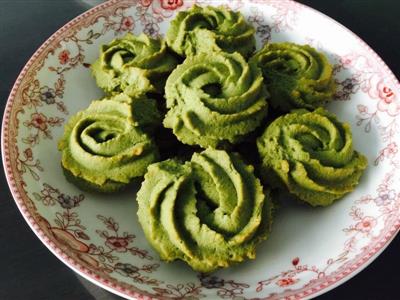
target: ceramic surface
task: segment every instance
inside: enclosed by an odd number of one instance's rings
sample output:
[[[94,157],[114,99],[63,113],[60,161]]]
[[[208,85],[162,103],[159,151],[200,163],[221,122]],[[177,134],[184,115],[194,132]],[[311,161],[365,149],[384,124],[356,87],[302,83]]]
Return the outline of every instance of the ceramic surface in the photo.
[[[18,78],[11,92],[5,112],[2,131],[3,162],[10,187],[16,202],[27,222],[42,241],[55,255],[74,270],[93,282],[113,292],[130,299],[155,298],[192,299],[208,297],[212,299],[292,299],[313,297],[328,290],[350,278],[374,259],[394,237],[399,229],[400,183],[400,155],[398,149],[400,142],[400,85],[392,73],[377,55],[355,35],[328,17],[295,2],[283,0],[223,1],[196,0],[199,5],[222,4],[241,11],[256,28],[257,45],[270,41],[290,41],[309,44],[326,53],[335,68],[335,77],[339,88],[334,100],[327,108],[338,114],[340,120],[348,121],[353,129],[355,148],[368,156],[369,166],[357,189],[330,207],[315,209],[283,200],[275,220],[271,237],[258,248],[256,259],[209,275],[197,274],[182,262],[166,264],[160,261],[145,239],[136,217],[135,191],[101,196],[83,192],[65,180],[60,165],[60,155],[56,145],[63,132],[63,125],[71,115],[88,106],[91,100],[102,97],[102,93],[96,86],[88,68],[98,55],[99,46],[127,32],[164,35],[176,11],[189,8],[195,1],[181,0],[112,0],[95,7],[64,26],[45,42],[30,59]]]

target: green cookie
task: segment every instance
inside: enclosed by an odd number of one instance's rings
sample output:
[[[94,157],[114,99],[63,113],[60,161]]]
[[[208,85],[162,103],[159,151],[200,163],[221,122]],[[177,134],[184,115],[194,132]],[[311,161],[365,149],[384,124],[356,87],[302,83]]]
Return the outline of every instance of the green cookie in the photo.
[[[110,100],[93,101],[87,109],[72,116],[66,125],[63,138],[59,142],[58,146],[62,154],[62,166],[68,178],[74,183],[81,187],[101,192],[111,192],[120,189],[131,182],[135,178],[143,176],[147,169],[147,166],[158,159],[158,151],[152,139],[140,129],[139,124],[133,117],[131,107],[128,103]]]
[[[304,109],[296,110],[277,119],[270,124],[261,137],[256,141],[262,162],[262,169],[263,177],[274,187],[286,187],[290,193],[313,206],[325,206],[342,197],[354,189],[367,166],[367,158],[353,149],[351,129],[348,124],[339,122],[335,116],[322,108],[310,112]]]
[[[258,65],[262,71],[268,90],[271,95],[270,102],[272,106],[284,112],[288,112],[292,109],[301,108],[313,109],[323,105],[326,101],[331,101],[336,91],[336,85],[333,76],[333,69],[327,58],[324,55],[308,45],[299,45],[292,43],[267,43],[264,47],[253,56],[250,61]]]
[[[218,147],[227,143],[234,144],[238,142],[260,125],[267,114],[268,104],[266,100],[267,94],[260,70],[253,64],[248,64],[239,53],[214,52],[216,53],[202,53],[188,58],[172,72],[167,81],[165,90],[166,94],[168,112],[164,120],[164,126],[172,129],[174,133],[181,142],[191,145],[199,145],[203,147]]]
[[[143,93],[152,92],[163,93],[165,81],[170,72],[177,66],[177,60],[167,49],[166,44],[163,40],[150,38],[144,34],[137,36],[128,33],[122,38],[115,39],[108,44],[101,47],[99,58],[92,64],[92,73],[96,80],[98,86],[108,93],[118,93],[122,91],[131,96],[136,96]]]
[[[267,238],[271,229],[272,219],[272,204],[269,194],[265,194],[259,180],[253,175],[253,167],[244,164],[237,155],[209,148],[201,153],[195,153],[190,162],[182,163],[175,160],[168,160],[149,166],[145,179],[140,190],[137,195],[137,200],[139,205],[138,216],[147,239],[160,255],[163,260],[170,261],[178,259],[185,261],[195,270],[201,272],[208,272],[240,262],[247,258],[255,259],[255,247],[261,241]]]
[[[196,54],[200,52],[220,51],[220,50],[231,53],[238,52],[246,57],[250,56],[255,50],[255,36],[254,38],[255,29],[248,23],[240,12],[235,12],[223,7],[212,7],[210,6],[202,7],[194,5],[191,9],[179,12],[175,18],[171,23],[168,31],[166,37],[168,45],[178,54],[182,56],[187,56]]]

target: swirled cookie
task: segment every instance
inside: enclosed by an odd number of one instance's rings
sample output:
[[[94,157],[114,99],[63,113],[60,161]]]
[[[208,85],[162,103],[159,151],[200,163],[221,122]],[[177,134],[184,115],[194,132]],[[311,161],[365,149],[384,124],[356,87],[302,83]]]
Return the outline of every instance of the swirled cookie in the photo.
[[[350,126],[346,123],[339,122],[335,116],[322,108],[310,112],[304,109],[296,110],[273,121],[257,141],[257,145],[262,162],[262,169],[263,175],[274,187],[285,187],[298,198],[314,206],[325,206],[342,197],[347,193],[352,191],[358,183],[361,176],[367,165],[367,158],[353,149],[352,137]]]
[[[268,90],[271,95],[270,102],[273,107],[285,112],[298,108],[314,109],[322,105],[333,98],[336,88],[335,82],[333,76],[333,69],[326,56],[307,45],[299,45],[292,43],[267,43],[264,47],[253,56],[250,61],[258,65],[263,73]]]
[[[247,58],[255,49],[255,36],[254,38],[255,29],[248,23],[240,12],[235,12],[223,7],[202,7],[194,5],[191,9],[179,12],[175,18],[171,23],[166,36],[167,43],[177,54],[184,56],[193,55],[202,52],[218,51],[220,50],[231,53],[238,52]]]
[[[85,189],[103,192],[112,192],[120,189],[127,185],[135,178],[143,176],[146,171],[148,165],[158,160],[158,151],[152,139],[140,129],[141,120],[136,120],[130,104],[122,101],[104,100],[95,101],[86,109],[71,117],[64,130],[64,136],[59,142],[59,149],[62,153],[62,159],[61,163],[68,180]]]
[[[124,93],[120,93],[112,96],[101,99],[96,105],[98,110],[103,108],[103,113],[107,113],[107,111],[115,112],[115,110],[122,110],[121,113],[127,115],[132,121],[135,125],[140,127],[140,129],[146,133],[152,134],[157,128],[161,126],[162,122],[162,117],[160,112],[157,106],[157,100],[150,98],[146,97],[146,95],[141,95],[137,97],[130,97]],[[104,101],[113,101],[117,102],[124,103],[123,105],[117,104],[116,106]],[[100,103],[103,101],[105,103]]]
[[[248,64],[240,54],[236,53],[231,54],[222,52],[216,53],[201,53],[193,57],[189,57],[171,73],[167,80],[165,91],[166,95],[168,112],[164,120],[164,126],[172,129],[174,133],[181,142],[191,145],[199,145],[203,147],[217,147],[227,142],[233,144],[239,141],[246,135],[258,127],[267,113],[268,104],[266,100],[267,94],[260,70],[253,64]]]
[[[92,64],[92,73],[96,80],[98,86],[108,93],[118,93],[122,91],[131,96],[149,92],[157,92],[162,93],[164,84],[167,77],[177,64],[176,58],[167,50],[166,44],[163,40],[150,38],[144,34],[137,36],[128,33],[122,38],[115,39],[108,44],[101,47],[99,58]]]
[[[148,240],[160,255],[163,260],[170,261],[178,259],[184,260],[195,270],[202,272],[210,272],[220,267],[226,267],[234,263],[240,262],[247,258],[255,258],[255,247],[262,240],[266,239],[270,231],[272,220],[272,204],[268,194],[265,194],[259,180],[253,175],[253,167],[244,164],[237,155],[209,148],[201,153],[195,153],[190,161],[183,164],[175,160],[168,160],[150,165],[141,188],[137,195],[139,207],[138,216],[143,229]]]

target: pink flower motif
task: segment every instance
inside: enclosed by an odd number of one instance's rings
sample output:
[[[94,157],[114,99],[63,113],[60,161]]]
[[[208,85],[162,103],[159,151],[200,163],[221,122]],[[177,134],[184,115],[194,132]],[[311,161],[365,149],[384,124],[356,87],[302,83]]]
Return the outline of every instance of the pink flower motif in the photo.
[[[345,55],[340,58],[340,62],[343,66],[344,68],[348,68],[350,67],[359,72],[356,73],[363,73],[367,70],[372,70],[370,69],[374,67],[373,66],[366,56],[362,55],[358,53],[350,53],[346,55]]]
[[[174,10],[183,5],[183,0],[160,0],[161,2],[161,7],[168,10]]]
[[[383,151],[383,155],[389,158],[393,158],[398,151],[397,143],[393,142],[389,144],[388,145]]]
[[[69,61],[70,57],[70,52],[68,50],[64,50],[59,53],[58,57],[60,64],[65,64]]]
[[[142,6],[146,7],[150,6],[150,4],[154,1],[152,0],[142,0],[140,1]]]
[[[120,28],[121,31],[129,31],[133,29],[134,27],[134,20],[132,16],[127,16],[129,17],[123,17],[121,21]]]
[[[147,3],[152,2],[151,3],[151,8],[154,16],[159,22],[163,20],[164,18],[168,18],[172,16],[174,14],[174,10],[175,10],[181,7],[185,7],[189,8],[192,4],[193,2],[188,1],[187,0],[185,4],[183,0],[155,0],[151,1],[145,1],[147,5]]]
[[[396,95],[391,89],[382,83],[379,83],[378,86],[379,99],[380,99],[378,103],[378,109],[383,112],[385,112],[391,116],[396,116],[400,111],[400,103],[397,102]]]
[[[283,278],[277,281],[276,284],[277,285],[281,287],[284,287],[292,285],[298,282],[299,280],[300,279],[295,279],[291,277],[286,277],[288,278]]]
[[[35,113],[30,116],[32,117],[31,124],[32,126],[41,130],[44,131],[46,130],[48,126],[47,123],[47,117],[41,113]]]
[[[300,260],[299,257],[297,257],[292,260],[292,264],[295,266],[297,266]]]
[[[358,111],[362,114],[364,114],[368,112],[368,107],[364,105],[359,104],[358,106],[357,104],[357,107]]]
[[[121,253],[127,252],[127,246],[129,245],[129,241],[128,238],[124,237],[108,237],[105,243],[109,248]]]
[[[375,225],[376,227],[377,222],[375,218],[369,216],[365,216],[361,221],[356,224],[355,228],[359,231],[366,233],[370,232]]]
[[[352,60],[351,57],[347,56],[343,56],[345,57],[342,57],[340,61],[343,66],[347,67],[351,65],[352,64]]]

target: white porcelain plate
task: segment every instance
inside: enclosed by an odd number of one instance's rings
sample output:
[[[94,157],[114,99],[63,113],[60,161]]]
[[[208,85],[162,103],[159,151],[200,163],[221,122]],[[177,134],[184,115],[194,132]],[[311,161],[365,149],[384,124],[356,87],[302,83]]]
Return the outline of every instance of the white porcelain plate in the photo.
[[[145,239],[136,217],[135,190],[123,194],[100,196],[82,192],[65,180],[60,165],[60,155],[56,147],[66,121],[71,115],[88,106],[91,100],[98,98],[102,95],[87,67],[97,58],[99,46],[130,31],[136,34],[164,35],[176,11],[189,8],[194,1],[182,0],[111,0],[92,9],[68,23],[47,40],[35,53],[18,77],[10,95],[3,119],[2,142],[3,160],[9,185],[20,210],[31,227],[46,246],[69,267],[98,285],[127,298],[157,298],[194,299],[206,297],[213,299],[292,299],[313,297],[339,285],[365,267],[386,247],[399,230],[400,202],[400,85],[392,73],[378,56],[360,39],[336,22],[320,13],[295,2],[287,0],[217,1],[198,0],[199,5],[223,3],[235,10],[240,10],[255,27],[258,46],[267,41],[290,41],[309,44],[326,53],[334,66],[338,89],[335,101],[327,108],[338,114],[340,120],[351,123],[356,149],[367,155],[369,166],[356,190],[330,207],[315,209],[284,201],[277,214],[271,237],[259,247],[256,259],[206,276],[194,272],[182,262],[166,264],[160,261]]]

